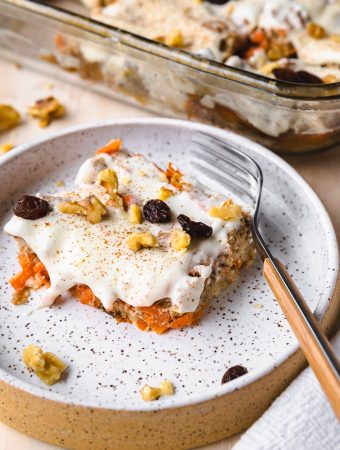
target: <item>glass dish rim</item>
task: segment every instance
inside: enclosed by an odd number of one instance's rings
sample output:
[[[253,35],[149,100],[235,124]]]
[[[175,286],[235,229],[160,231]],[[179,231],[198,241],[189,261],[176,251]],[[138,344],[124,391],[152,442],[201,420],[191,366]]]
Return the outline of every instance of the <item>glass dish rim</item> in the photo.
[[[55,5],[47,4],[40,0],[0,0],[0,4],[3,3],[41,15],[74,28],[105,38],[109,38],[113,42],[122,44],[155,56],[181,65],[205,74],[241,84],[253,89],[283,98],[313,102],[317,101],[336,100],[340,99],[340,82],[316,85],[300,84],[281,81],[241,69],[225,65],[173,47],[154,41],[119,28],[115,27]]]

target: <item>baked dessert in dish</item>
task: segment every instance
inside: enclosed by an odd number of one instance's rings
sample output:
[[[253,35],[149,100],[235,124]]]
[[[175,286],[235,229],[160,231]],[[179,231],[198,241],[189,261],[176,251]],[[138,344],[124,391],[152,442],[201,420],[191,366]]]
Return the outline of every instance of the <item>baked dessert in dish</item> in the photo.
[[[236,131],[274,150],[290,152],[302,152],[319,149],[336,144],[339,139],[339,104],[337,83],[340,79],[340,30],[339,25],[340,1],[325,0],[308,2],[303,0],[239,0],[225,2],[186,0],[139,0],[87,1],[88,14],[98,22],[114,27],[111,31],[103,27],[101,33],[112,34],[114,44],[108,46],[99,40],[81,39],[62,31],[55,35],[53,54],[46,57],[69,72],[77,72],[91,87],[106,88],[106,92],[160,112],[201,121]]]
[[[131,154],[121,148],[121,141],[116,139],[97,151],[96,155],[83,163],[76,177],[74,190],[55,195],[22,196],[14,205],[14,215],[5,226],[5,231],[17,239],[19,247],[19,261],[22,270],[9,281],[15,290],[13,303],[24,303],[31,289],[41,289],[40,294],[43,305],[49,306],[61,295],[69,292],[81,302],[104,310],[120,321],[130,322],[142,330],[152,330],[160,334],[170,328],[177,328],[197,323],[210,300],[237,278],[242,267],[247,265],[254,259],[254,249],[250,230],[249,211],[204,186],[198,181],[185,176],[170,162],[165,172],[139,154]]]
[[[313,1],[301,0],[236,0],[232,1],[200,0],[134,0],[91,1],[83,1],[91,10],[91,16],[95,19],[142,36],[188,51],[225,64],[286,81],[309,84],[340,81],[340,2],[336,0]]]

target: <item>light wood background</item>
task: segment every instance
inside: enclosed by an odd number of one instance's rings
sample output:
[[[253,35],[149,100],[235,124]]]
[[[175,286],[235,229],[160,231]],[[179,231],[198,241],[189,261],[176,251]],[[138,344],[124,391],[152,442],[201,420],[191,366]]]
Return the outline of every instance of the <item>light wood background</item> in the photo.
[[[37,73],[29,71],[11,63],[0,61],[0,103],[8,103],[16,107],[22,115],[22,124],[11,131],[0,135],[0,144],[9,142],[15,145],[21,144],[32,138],[41,137],[45,134],[74,124],[90,122],[101,119],[132,117],[145,117],[155,115],[139,109],[120,103],[96,94]],[[338,239],[340,238],[340,205],[339,201],[340,183],[340,148],[325,152],[312,155],[284,157],[288,162],[295,167],[298,171],[316,191],[327,208],[335,227]],[[48,128],[40,129],[36,121],[27,117],[25,113],[27,106],[35,101],[52,94],[67,108],[67,116],[51,124]],[[60,447],[52,446],[28,437],[0,423],[0,450],[56,450]],[[203,447],[204,450],[230,450],[242,435],[238,435],[218,443]]]

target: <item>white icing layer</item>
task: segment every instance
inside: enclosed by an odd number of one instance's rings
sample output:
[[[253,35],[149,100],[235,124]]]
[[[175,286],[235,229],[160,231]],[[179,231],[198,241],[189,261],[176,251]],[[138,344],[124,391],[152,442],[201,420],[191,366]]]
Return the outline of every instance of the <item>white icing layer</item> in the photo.
[[[148,200],[157,198],[161,186],[176,190],[164,180],[159,169],[140,155],[127,156],[123,151],[114,157],[105,154],[96,156],[86,161],[80,169],[76,179],[76,192],[65,193],[60,197],[53,196],[46,198],[54,207],[52,212],[45,217],[37,220],[26,220],[16,216],[12,217],[5,227],[7,233],[23,239],[38,256],[47,269],[52,284],[43,294],[43,304],[50,305],[59,296],[75,285],[83,284],[89,286],[93,292],[101,301],[106,309],[110,310],[114,301],[120,299],[133,306],[149,306],[160,299],[169,298],[180,313],[196,311],[205,283],[211,273],[215,260],[219,255],[228,251],[228,233],[239,227],[239,221],[228,222],[211,218],[207,212],[210,205],[220,203],[223,199],[219,195],[209,192],[196,182],[188,192],[178,191],[166,201],[172,211],[172,222],[165,224],[151,224],[145,221],[139,225],[131,225],[123,208],[108,208],[108,216],[101,222],[94,225],[88,222],[84,216],[58,213],[56,205],[65,199],[75,201],[86,197],[91,194],[95,195],[105,204],[108,199],[108,194],[96,181],[98,172],[107,167],[113,168],[117,173],[120,183],[119,192],[123,195],[132,195],[135,203],[142,205]],[[213,227],[213,234],[211,238],[193,240],[188,250],[184,253],[170,248],[169,236],[174,227],[181,228],[175,218],[180,214],[184,214],[196,221],[201,221]],[[127,247],[127,238],[130,233],[149,231],[158,237],[160,247],[133,252]],[[199,277],[189,276],[191,270],[200,273]]]

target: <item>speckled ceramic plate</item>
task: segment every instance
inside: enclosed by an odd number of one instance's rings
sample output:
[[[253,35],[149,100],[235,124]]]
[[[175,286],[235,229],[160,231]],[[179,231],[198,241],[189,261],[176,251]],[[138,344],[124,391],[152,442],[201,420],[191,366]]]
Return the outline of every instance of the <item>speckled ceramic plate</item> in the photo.
[[[117,324],[114,319],[104,313],[70,299],[36,311],[39,293],[27,305],[15,306],[10,303],[11,293],[7,281],[19,268],[16,260],[17,248],[13,240],[0,231],[1,270],[0,275],[0,379],[8,385],[34,395],[38,398],[54,400],[63,404],[123,411],[160,411],[199,404],[231,394],[235,390],[242,390],[272,371],[297,350],[297,343],[261,273],[261,261],[257,260],[253,268],[244,271],[239,281],[211,303],[206,313],[198,326],[168,332],[162,335],[142,332],[127,324]],[[326,211],[313,191],[293,169],[281,159],[262,147],[234,134],[199,124],[165,119],[139,119],[100,123],[89,126],[78,126],[39,141],[22,146],[3,157],[0,162],[1,188],[0,192],[1,228],[9,217],[12,203],[20,193],[57,192],[56,181],[63,180],[69,187],[80,164],[98,148],[112,138],[121,137],[127,148],[144,154],[163,167],[170,160],[189,173],[188,154],[192,132],[199,129],[238,143],[260,164],[264,173],[264,186],[261,219],[262,228],[273,252],[285,263],[317,317],[321,318],[327,309],[336,283],[338,267],[338,251],[334,232]],[[60,356],[70,366],[61,382],[51,387],[44,385],[38,378],[27,371],[21,360],[22,349],[29,343],[34,343]],[[172,380],[176,388],[175,396],[148,403],[141,401],[138,390],[145,384],[156,385],[165,378]],[[249,374],[221,386],[221,379],[226,369],[240,363],[248,369]]]

